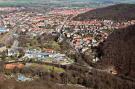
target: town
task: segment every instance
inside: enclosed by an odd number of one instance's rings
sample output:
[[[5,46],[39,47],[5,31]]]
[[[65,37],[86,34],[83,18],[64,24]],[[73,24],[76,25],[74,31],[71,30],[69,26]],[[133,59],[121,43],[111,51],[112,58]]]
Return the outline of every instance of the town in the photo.
[[[3,78],[0,77],[0,81],[2,79],[10,78],[14,78],[18,81],[31,81],[38,78],[40,76],[35,76],[31,77],[31,75],[25,75],[21,73],[19,73],[16,75],[8,72],[12,70],[32,68],[36,70],[39,68],[43,69],[47,71],[52,72],[53,71],[59,73],[64,72],[66,71],[62,68],[58,67],[55,67],[51,65],[56,65],[65,66],[74,64],[76,61],[73,56],[66,55],[69,53],[68,49],[62,49],[61,47],[63,43],[64,43],[72,49],[72,50],[69,51],[74,51],[75,53],[79,53],[84,54],[87,50],[91,50],[92,56],[92,63],[97,63],[100,59],[100,57],[94,53],[93,48],[98,46],[100,44],[106,40],[111,32],[120,28],[124,28],[135,24],[135,20],[124,21],[120,22],[119,21],[107,20],[109,19],[103,20],[93,19],[89,21],[74,21],[72,18],[78,15],[78,14],[86,12],[90,10],[94,10],[92,8],[70,9],[52,9],[52,10],[45,13],[41,13],[33,10],[26,10],[28,9],[24,7],[18,8],[20,7],[12,8],[8,7],[6,8],[2,8],[0,9],[1,11],[5,10],[9,11],[13,10],[13,12],[6,13],[1,15],[0,19],[0,60],[2,63],[5,62],[4,67],[5,72],[6,76]],[[117,74],[117,71],[114,70],[113,74]],[[43,65],[45,64],[50,64],[48,65]]]

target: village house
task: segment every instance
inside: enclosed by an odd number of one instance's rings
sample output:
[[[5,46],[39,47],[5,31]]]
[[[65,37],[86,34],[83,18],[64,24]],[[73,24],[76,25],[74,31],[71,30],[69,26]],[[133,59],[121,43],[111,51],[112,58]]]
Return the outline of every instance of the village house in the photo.
[[[4,33],[9,31],[10,30],[2,27],[0,27],[0,34]]]
[[[8,49],[8,54],[6,55],[11,56],[18,56],[19,54],[19,50],[17,49]]]
[[[23,56],[30,58],[34,58],[43,59],[49,57],[49,53],[39,51],[35,49],[33,50],[26,50],[25,55]]]

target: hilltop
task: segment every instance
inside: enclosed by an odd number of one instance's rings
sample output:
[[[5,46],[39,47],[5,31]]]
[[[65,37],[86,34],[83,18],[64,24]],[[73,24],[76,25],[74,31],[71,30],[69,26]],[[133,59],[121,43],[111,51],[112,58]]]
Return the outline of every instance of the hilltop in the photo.
[[[85,21],[93,19],[98,19],[102,20],[100,19],[116,20],[128,20],[135,19],[135,4],[116,4],[118,5],[114,5],[106,7],[100,8],[90,11],[86,12],[87,13],[80,14],[77,16],[72,19],[74,20],[79,21],[83,21],[87,20]]]

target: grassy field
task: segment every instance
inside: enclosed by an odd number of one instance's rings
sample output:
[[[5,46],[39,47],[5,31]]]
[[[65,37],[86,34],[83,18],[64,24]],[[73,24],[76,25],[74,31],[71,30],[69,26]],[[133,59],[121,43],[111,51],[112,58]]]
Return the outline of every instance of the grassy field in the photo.
[[[37,0],[17,0],[13,1],[6,1],[0,2],[0,6],[13,6],[24,5],[28,4],[37,3],[39,1]]]
[[[36,64],[34,63],[29,66],[30,67],[33,69],[37,69],[37,68],[43,71],[48,71],[49,72],[54,71],[52,72],[61,73],[66,71],[64,69],[52,66],[46,65]]]

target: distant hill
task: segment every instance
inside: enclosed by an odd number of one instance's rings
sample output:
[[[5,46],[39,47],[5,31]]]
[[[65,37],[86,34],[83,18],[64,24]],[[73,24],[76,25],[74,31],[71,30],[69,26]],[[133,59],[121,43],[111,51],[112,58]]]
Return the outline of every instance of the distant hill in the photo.
[[[85,12],[87,13],[80,14],[77,16],[73,18],[73,20],[80,21],[82,21],[94,19],[102,19],[117,20],[128,20],[135,19],[135,4],[116,4],[118,5],[107,6],[109,7],[99,8],[91,11]]]
[[[123,29],[119,29],[113,32],[104,43],[103,43],[101,48],[102,52],[103,56],[102,54],[102,59],[101,64],[103,64],[103,66],[108,65],[106,64],[110,65],[114,65],[116,67],[120,74],[127,76],[129,76],[133,78],[135,78],[135,25],[133,26],[131,26]]]
[[[123,3],[135,3],[135,0],[0,0],[0,6],[40,6],[45,7],[43,6],[54,7],[54,8],[57,7],[76,8],[81,8],[88,7],[93,8],[102,7],[114,4]]]

